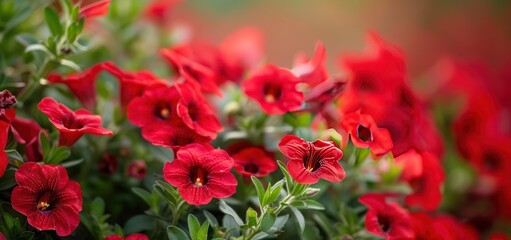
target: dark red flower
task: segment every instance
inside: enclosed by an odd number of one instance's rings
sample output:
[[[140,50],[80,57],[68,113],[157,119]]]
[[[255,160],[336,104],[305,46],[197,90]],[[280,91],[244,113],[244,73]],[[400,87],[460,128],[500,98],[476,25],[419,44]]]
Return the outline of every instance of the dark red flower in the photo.
[[[127,236],[125,238],[119,235],[115,234],[110,235],[105,238],[104,240],[149,240],[149,238],[147,235],[138,233],[134,233]]]
[[[131,162],[130,162],[128,166],[128,176],[130,176],[139,180],[144,178],[147,172],[147,166],[145,161],[141,160],[136,160]]]
[[[211,142],[212,138],[199,135],[195,132],[185,126],[179,127],[166,124],[162,123],[156,123],[147,126],[142,129],[142,136],[148,141],[155,145],[170,148],[175,152],[182,147],[194,143],[205,144]]]
[[[194,205],[201,205],[209,203],[214,198],[223,198],[228,197],[235,193],[237,182],[234,176],[230,171],[234,164],[233,160],[225,151],[217,149],[211,149],[199,144],[191,144],[180,149],[177,153],[177,158],[171,162],[166,164],[163,170],[164,174],[164,179],[172,185],[177,188],[183,199],[187,202]]]
[[[11,123],[14,118],[16,114],[15,110],[13,106],[17,101],[15,97],[7,90],[3,90],[0,94],[0,177],[3,176],[5,170],[8,164],[8,159],[7,155],[4,150],[5,146],[7,145],[8,135],[9,130],[11,127]]]
[[[297,90],[297,85],[300,81],[300,79],[293,75],[289,70],[269,64],[254,73],[247,79],[243,82],[243,90],[247,96],[257,101],[265,112],[269,114],[281,114],[299,109],[303,102],[303,93]]]
[[[25,155],[27,156],[27,160],[33,162],[38,162],[43,160],[42,150],[39,141],[39,136],[41,132],[48,134],[46,130],[41,128],[37,122],[33,120],[16,117],[11,124],[11,130],[17,141],[21,144],[25,144]]]
[[[361,148],[365,148],[369,147],[371,152],[376,155],[382,155],[390,151],[393,147],[392,139],[388,130],[383,128],[379,128],[373,119],[370,115],[361,113],[360,111],[356,111],[349,114],[345,116],[341,122],[342,128],[351,136],[351,140],[356,147]]]
[[[110,0],[101,0],[88,5],[81,8],[79,13],[81,17],[90,18],[106,15],[108,12],[109,6],[110,4]]]
[[[414,232],[411,218],[408,212],[397,204],[392,202],[387,202],[384,195],[376,194],[366,194],[360,197],[359,196],[359,201],[368,208],[365,219],[366,229],[372,233],[390,240],[395,239],[414,239]]]
[[[4,121],[0,121],[0,177],[3,176],[3,175],[8,164],[8,158],[6,153],[4,149],[7,143],[8,137],[8,132],[10,127],[9,123],[8,123]]]
[[[58,129],[60,134],[59,139],[59,146],[71,146],[81,137],[85,134],[108,136],[112,135],[111,131],[102,127],[101,126],[101,116],[92,114],[84,109],[80,109],[74,112],[64,105],[57,102],[52,98],[47,97],[42,99],[38,105],[38,108],[49,117],[49,121]]]
[[[182,0],[152,0],[147,6],[144,11],[144,16],[149,19],[159,24],[161,24],[165,26],[170,18],[170,15],[172,11],[176,6],[182,2]]]
[[[268,155],[265,151],[260,148],[256,147],[248,147],[231,156],[234,160],[234,167],[238,172],[244,176],[248,177],[252,176],[259,177],[263,177],[273,172],[277,169],[276,161],[272,158],[268,157]]]
[[[119,164],[119,158],[116,156],[109,153],[104,153],[99,162],[98,166],[98,170],[102,173],[109,175],[113,174],[117,169]]]
[[[214,113],[209,107],[201,93],[193,90],[189,85],[183,84],[179,86],[179,90],[181,97],[177,105],[177,114],[181,119],[185,125],[194,130],[198,135],[209,137],[213,139],[216,138],[218,132],[222,130],[222,126],[216,117]]]
[[[62,236],[69,236],[76,228],[80,222],[80,218],[79,213],[82,209],[82,192],[80,186],[77,182],[68,179],[68,175],[64,167],[51,165],[39,164],[33,162],[29,162],[20,166],[19,170],[16,172],[15,177],[18,186],[13,189],[11,197],[12,208],[26,216],[29,224],[39,230],[56,230],[57,235]]]
[[[99,73],[113,63],[107,62],[102,62],[104,63],[99,63],[84,71],[80,73],[74,73],[70,74],[65,77],[57,73],[53,73],[48,76],[48,81],[51,83],[56,83],[65,84],[69,89],[77,98],[83,105],[86,108],[90,110],[94,109],[96,105],[96,79]]]
[[[328,73],[325,66],[326,56],[326,51],[324,46],[322,42],[317,42],[315,47],[315,51],[312,59],[308,59],[308,57],[304,55],[300,55],[295,58],[295,62],[294,66],[291,71],[302,80],[302,82],[307,84],[309,88],[313,88],[328,79]]]
[[[343,154],[341,150],[335,146],[332,142],[319,140],[312,142],[308,142],[293,135],[286,135],[280,142],[278,146],[281,152],[290,159],[287,165],[290,175],[298,182],[304,184],[312,184],[317,182],[321,178],[325,179],[332,182],[339,182],[345,178],[345,172],[338,161],[342,158]]]
[[[447,236],[442,234],[442,230],[437,229],[438,226],[434,224],[434,219],[425,213],[420,212],[418,213],[412,213],[411,216],[413,222],[413,226],[416,240],[456,240]]]
[[[489,236],[488,240],[510,240],[510,237],[507,235],[503,233],[493,233]]]
[[[127,116],[130,122],[135,125],[141,127],[148,126],[158,122],[162,122],[171,125],[178,126],[183,125],[182,121],[177,114],[177,104],[181,97],[175,85],[170,87],[162,87],[147,89],[142,96],[133,99],[128,106],[127,112]]]
[[[452,239],[475,240],[480,239],[480,236],[475,228],[468,224],[462,223],[456,219],[450,216],[446,215],[442,215],[435,217],[434,222],[435,227],[440,231],[442,236],[444,236],[448,239]]]

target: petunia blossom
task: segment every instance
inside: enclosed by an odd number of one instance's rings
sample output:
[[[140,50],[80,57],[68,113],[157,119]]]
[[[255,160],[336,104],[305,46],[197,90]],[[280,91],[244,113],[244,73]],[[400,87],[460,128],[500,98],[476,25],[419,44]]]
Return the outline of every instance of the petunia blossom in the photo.
[[[359,148],[368,148],[369,146],[371,152],[376,155],[382,155],[388,152],[392,149],[393,145],[392,141],[391,136],[388,130],[383,128],[379,128],[373,119],[370,115],[361,113],[360,111],[356,111],[349,114],[345,116],[341,122],[342,128],[351,136],[351,140],[354,145]]]
[[[414,239],[414,231],[411,218],[408,212],[397,204],[392,202],[387,202],[384,195],[369,193],[359,197],[359,201],[368,208],[365,219],[365,223],[367,231],[390,240],[405,239]]]
[[[176,86],[171,86],[169,87],[159,87],[147,89],[142,96],[136,97],[129,103],[127,110],[127,117],[131,123],[142,128],[147,125],[151,125],[160,122],[165,123],[169,125],[176,126],[184,125],[177,114],[177,104],[181,98]]]
[[[144,178],[146,176],[147,170],[147,165],[145,161],[141,160],[136,160],[129,163],[127,172],[129,176],[140,180]]]
[[[15,97],[7,90],[3,90],[0,94],[0,178],[3,174],[8,164],[8,159],[7,155],[4,150],[7,143],[9,130],[11,127],[11,123],[15,117],[16,113],[13,107],[17,101]]]
[[[328,79],[328,75],[325,64],[326,58],[326,51],[323,42],[317,42],[315,48],[314,56],[310,59],[306,56],[302,54],[298,55],[295,59],[295,63],[291,71],[302,80],[302,82],[307,84],[309,88],[313,88],[319,84],[320,84]]]
[[[283,138],[278,145],[281,152],[290,159],[287,165],[290,175],[298,182],[304,184],[314,184],[321,178],[322,178],[331,182],[339,182],[344,179],[346,173],[338,161],[342,158],[343,152],[330,141],[317,140],[313,142],[308,142],[294,135],[288,135]]]
[[[246,177],[254,176],[257,177],[263,177],[273,172],[277,169],[277,165],[275,160],[269,157],[267,153],[262,149],[258,147],[248,147],[231,156],[234,160],[234,168],[241,174]]]
[[[199,135],[195,132],[185,126],[180,127],[174,126],[169,125],[164,123],[154,123],[154,124],[147,126],[142,129],[142,134],[143,138],[155,145],[170,148],[174,150],[175,152],[184,146],[194,143],[205,144],[211,142],[212,138],[204,136]]]
[[[26,145],[25,146],[24,152],[27,157],[27,161],[38,162],[43,160],[42,149],[39,141],[39,137],[40,133],[47,134],[46,130],[41,128],[37,122],[33,120],[16,117],[11,124],[11,131],[16,139],[18,143]]]
[[[59,103],[52,98],[46,97],[39,102],[38,107],[41,111],[49,117],[49,121],[59,130],[59,146],[71,146],[80,138],[85,134],[108,136],[112,135],[111,131],[102,127],[101,124],[101,116],[95,115],[84,109],[80,109],[74,112],[64,105]]]
[[[300,109],[304,99],[303,93],[297,90],[297,85],[301,80],[288,70],[271,64],[269,64],[264,67],[256,71],[247,79],[243,83],[243,89],[246,95],[259,103],[264,112],[271,114],[282,114]]]
[[[56,230],[57,235],[62,237],[70,235],[77,227],[80,222],[80,217],[79,213],[82,209],[82,191],[80,185],[76,182],[69,179],[65,168],[61,166],[38,164],[34,162],[29,162],[20,166],[19,170],[16,172],[15,177],[18,186],[13,189],[11,197],[12,208],[26,216],[29,224],[33,227],[39,230]]]
[[[101,0],[85,6],[81,8],[79,13],[81,17],[90,18],[106,15],[108,12],[110,4],[110,0]]]
[[[147,235],[138,233],[133,233],[135,234],[130,234],[125,237],[119,236],[121,235],[113,234],[108,236],[103,240],[149,240],[149,238]]]
[[[201,205],[209,203],[214,198],[223,198],[228,197],[235,193],[237,182],[235,176],[229,171],[233,168],[234,161],[225,151],[217,149],[212,149],[199,144],[191,144],[180,149],[177,153],[177,157],[171,162],[165,165],[163,171],[165,180],[178,189],[179,193],[186,202],[195,205]]]

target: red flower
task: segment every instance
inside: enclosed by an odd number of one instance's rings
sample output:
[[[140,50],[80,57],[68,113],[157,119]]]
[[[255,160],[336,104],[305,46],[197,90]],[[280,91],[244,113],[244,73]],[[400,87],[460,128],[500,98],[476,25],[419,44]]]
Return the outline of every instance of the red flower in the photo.
[[[39,230],[56,230],[57,235],[62,236],[69,236],[76,228],[80,222],[80,218],[79,213],[82,209],[82,192],[80,186],[77,182],[69,180],[67,173],[64,167],[58,166],[39,164],[33,162],[29,162],[20,166],[19,170],[16,172],[15,177],[18,186],[13,189],[11,199],[12,207],[17,211],[27,216],[28,223],[35,228]]]
[[[440,205],[442,198],[441,186],[444,180],[444,172],[435,155],[428,152],[417,153],[415,150],[411,150],[395,159],[397,163],[403,164],[403,172],[401,179],[409,183],[413,189],[413,193],[406,197],[406,204],[409,206],[418,206],[429,211],[435,210]]]
[[[130,122],[136,126],[143,127],[147,125],[151,125],[157,122],[164,122],[167,124],[176,126],[183,125],[177,114],[177,104],[180,99],[180,95],[175,86],[169,87],[162,87],[146,90],[142,96],[133,99],[128,106],[127,112],[127,116]]]
[[[3,176],[5,170],[8,164],[8,159],[7,155],[4,150],[7,143],[8,137],[8,132],[11,126],[11,122],[15,117],[15,111],[13,106],[16,102],[16,98],[7,90],[3,90],[0,94],[0,177]]]
[[[16,117],[11,124],[11,130],[17,141],[21,144],[25,144],[25,153],[27,157],[28,161],[38,162],[43,160],[42,151],[39,141],[39,134],[42,132],[47,135],[47,131],[41,128],[37,122],[33,120]]]
[[[277,169],[276,161],[272,158],[268,157],[268,155],[265,151],[260,148],[256,147],[248,147],[231,156],[234,160],[234,168],[240,173],[244,176],[248,177],[252,176],[259,177],[263,177],[273,172]]]
[[[209,137],[213,139],[216,138],[218,132],[222,130],[222,127],[214,113],[209,107],[200,92],[194,91],[189,85],[184,84],[179,87],[181,98],[177,106],[177,115],[181,118],[185,125],[194,130],[198,135]]]
[[[134,161],[129,163],[128,168],[128,175],[132,177],[140,180],[144,178],[147,172],[147,166],[145,161],[141,160],[136,160]]]
[[[57,102],[52,98],[47,97],[42,99],[38,105],[38,108],[49,117],[49,121],[58,129],[60,134],[59,139],[59,146],[71,146],[81,137],[85,134],[90,134],[108,136],[112,135],[111,131],[102,127],[101,126],[101,117],[98,115],[94,115],[84,109],[80,109],[74,112],[64,105]]]
[[[129,235],[124,238],[122,236],[114,234],[112,235],[107,236],[104,240],[149,240],[149,238],[147,235],[138,233],[134,233]]]
[[[366,194],[360,197],[359,196],[359,201],[368,208],[365,219],[366,229],[372,233],[390,240],[395,239],[415,239],[413,229],[412,220],[407,211],[395,203],[387,203],[384,195],[376,194]]]
[[[300,81],[300,79],[293,75],[289,70],[269,64],[257,71],[250,77],[243,82],[243,88],[246,95],[251,98],[257,101],[265,112],[269,114],[281,114],[299,109],[303,102],[303,94],[295,88]]]
[[[145,16],[151,20],[155,21],[157,23],[164,25],[166,24],[170,17],[170,14],[172,11],[176,6],[177,5],[183,1],[181,0],[152,0],[147,6],[144,11],[144,16]]]
[[[342,121],[341,125],[344,129],[351,136],[351,140],[356,147],[361,148],[365,148],[369,147],[372,153],[376,155],[382,155],[388,152],[392,149],[393,145],[392,140],[390,134],[388,130],[383,128],[379,128],[371,116],[367,114],[363,114],[359,111],[353,112],[345,116]]]
[[[212,138],[199,135],[190,129],[185,126],[181,127],[173,126],[167,124],[161,123],[157,123],[147,126],[142,129],[142,136],[148,141],[155,145],[170,148],[175,152],[180,149],[180,148],[189,144],[196,143],[203,144],[211,142]]]
[[[109,175],[113,174],[117,169],[119,164],[119,158],[116,156],[109,153],[104,153],[98,165],[98,170],[102,173]]]
[[[80,16],[87,18],[89,18],[106,15],[108,12],[109,7],[110,3],[110,0],[101,0],[81,8],[80,11]]]
[[[304,140],[293,135],[287,135],[280,141],[279,146],[280,151],[286,156],[290,158],[287,167],[291,176],[298,182],[304,184],[312,184],[317,182],[321,178],[325,179],[332,182],[339,182],[345,177],[345,173],[339,162],[343,155],[342,151],[331,142],[319,140],[312,142],[307,142]]]
[[[315,47],[315,51],[312,59],[308,59],[308,57],[304,55],[300,55],[296,57],[294,66],[291,71],[297,76],[305,83],[311,88],[312,88],[325,81],[328,79],[328,74],[325,65],[326,55],[326,51],[324,46],[322,42],[317,42]]]
[[[441,239],[450,240],[455,240],[455,238],[452,238],[443,234],[442,229],[438,229],[438,224],[435,224],[434,219],[429,216],[428,214],[424,213],[412,213],[411,215],[416,239],[430,239],[435,240],[433,239],[443,240]]]
[[[83,72],[70,74],[65,77],[55,73],[50,74],[48,77],[48,81],[51,83],[58,83],[65,84],[69,89],[77,98],[83,105],[86,108],[90,110],[94,109],[96,105],[96,84],[95,82],[98,74],[113,63],[108,62],[104,62],[95,65]]]
[[[163,170],[164,174],[164,179],[172,185],[177,188],[183,199],[187,202],[194,205],[201,205],[209,203],[214,198],[223,198],[228,197],[235,193],[237,182],[234,176],[230,171],[234,165],[233,160],[225,151],[216,149],[209,149],[199,144],[191,144],[180,149],[177,153],[177,158],[171,162],[166,164]]]

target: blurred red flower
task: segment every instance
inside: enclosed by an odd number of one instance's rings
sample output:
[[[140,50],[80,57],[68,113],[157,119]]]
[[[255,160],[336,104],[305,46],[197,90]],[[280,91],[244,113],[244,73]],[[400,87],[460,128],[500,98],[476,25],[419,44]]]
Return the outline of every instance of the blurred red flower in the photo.
[[[141,160],[136,160],[131,162],[130,162],[128,166],[128,171],[127,169],[128,176],[130,176],[139,180],[144,178],[147,172],[147,166],[145,161]]]
[[[12,208],[26,216],[29,224],[39,230],[56,230],[57,235],[62,236],[69,236],[76,228],[80,222],[80,217],[79,213],[82,209],[82,193],[80,185],[76,182],[68,179],[68,175],[64,167],[51,165],[39,164],[33,162],[29,162],[20,166],[19,170],[16,172],[15,177],[18,186],[13,189],[11,198]]]
[[[110,0],[101,0],[85,6],[80,9],[80,16],[86,18],[92,18],[94,17],[106,15],[108,13],[110,2]]]
[[[388,203],[384,195],[369,193],[359,197],[359,201],[368,208],[365,219],[366,229],[370,232],[388,239],[414,239],[414,232],[411,218],[408,212],[397,204],[392,202]]]
[[[52,98],[46,97],[39,102],[38,107],[41,111],[49,117],[49,121],[59,130],[59,146],[71,146],[80,138],[85,134],[108,136],[112,135],[111,131],[102,127],[101,126],[101,116],[95,115],[84,109],[80,109],[74,112],[64,105],[59,103]]]
[[[263,149],[256,147],[249,147],[244,149],[231,156],[234,160],[234,168],[241,174],[246,177],[254,176],[257,177],[263,177],[273,172],[277,169],[276,161],[272,158],[268,157],[268,155]]]
[[[314,184],[321,178],[325,179],[331,182],[339,182],[344,179],[346,174],[338,161],[342,158],[343,154],[341,150],[335,146],[332,142],[317,140],[313,142],[308,142],[294,135],[288,135],[283,138],[278,145],[281,152],[290,159],[287,164],[287,167],[291,176],[298,182],[304,184]]]
[[[16,113],[13,106],[17,101],[15,97],[7,90],[3,90],[0,94],[0,177],[3,175],[8,164],[8,159],[7,155],[4,150],[8,140],[8,134],[11,127],[11,123],[15,117]]]
[[[41,128],[39,124],[35,121],[30,119],[25,119],[17,117],[12,121],[11,130],[18,143],[26,145],[24,152],[27,156],[27,160],[33,162],[38,162],[43,160],[42,149],[39,140],[39,136],[42,131],[46,136],[47,131]]]
[[[322,42],[317,42],[315,47],[315,51],[313,56],[310,60],[306,55],[302,54],[298,55],[295,59],[295,63],[291,71],[298,77],[300,78],[302,82],[307,84],[309,88],[313,88],[319,84],[320,84],[328,79],[328,74],[327,70],[325,66],[326,56],[326,50]]]
[[[265,112],[269,114],[281,114],[299,109],[304,101],[303,93],[297,90],[297,85],[301,80],[288,70],[271,64],[269,64],[256,71],[247,79],[243,83],[242,88],[247,96],[257,101]]]
[[[237,182],[235,177],[230,171],[234,164],[233,160],[225,151],[206,147],[199,144],[191,144],[180,149],[177,153],[177,158],[171,162],[166,164],[163,170],[165,180],[178,189],[179,193],[186,202],[195,205],[201,205],[209,203],[214,198],[223,198],[228,197],[235,193]]]
[[[125,237],[123,237],[119,235],[115,234],[107,236],[104,240],[149,240],[149,238],[147,235],[138,233],[133,233],[135,234],[130,234]]]
[[[392,139],[388,130],[383,128],[379,128],[371,116],[367,114],[361,114],[359,110],[348,114],[344,116],[341,122],[341,125],[346,132],[351,136],[351,140],[354,145],[359,148],[368,148],[369,146],[371,152],[376,155],[382,155],[390,151],[393,147]]]

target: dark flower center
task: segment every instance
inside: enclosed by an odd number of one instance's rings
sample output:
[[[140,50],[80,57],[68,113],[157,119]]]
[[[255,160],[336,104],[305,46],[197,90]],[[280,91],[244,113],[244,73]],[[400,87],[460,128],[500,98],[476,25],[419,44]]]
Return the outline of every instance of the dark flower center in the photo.
[[[409,181],[409,184],[415,193],[422,192],[425,186],[425,184],[424,177],[416,177]]]
[[[493,151],[488,151],[484,153],[483,158],[483,162],[484,166],[487,170],[492,171],[498,170],[500,166],[501,158],[498,153],[497,153]]]
[[[190,174],[190,180],[195,186],[200,187],[208,183],[208,175],[206,170],[201,167],[196,167],[194,168],[193,168]]]
[[[303,161],[305,169],[309,172],[314,172],[319,169],[322,165],[322,161],[325,156],[334,146],[331,146],[317,149],[312,143],[308,143],[309,149],[308,151],[303,158]]]
[[[37,201],[36,204],[36,209],[43,213],[51,210],[55,207],[55,198],[53,192],[49,191],[45,191],[39,196]]]
[[[379,226],[382,231],[382,232],[386,233],[390,232],[391,224],[391,223],[390,219],[386,216],[378,216],[378,222]]]
[[[276,101],[280,98],[282,94],[282,90],[280,86],[275,84],[266,84],[263,89],[264,97],[265,97],[265,101],[269,103],[272,103]]]
[[[62,125],[68,129],[80,129],[84,127],[84,124],[76,119],[75,117],[70,115],[71,116],[64,117],[64,119],[62,121]]]
[[[161,120],[166,120],[170,117],[171,111],[171,109],[168,103],[161,103],[156,106],[154,110],[154,113],[157,118]]]
[[[376,90],[376,88],[375,81],[371,75],[367,74],[361,74],[361,75],[357,77],[355,83],[355,87],[357,90],[364,91],[372,91]]]
[[[198,120],[200,114],[200,110],[198,106],[196,104],[192,103],[188,105],[188,113],[193,122],[194,121]]]
[[[254,174],[258,172],[259,171],[259,167],[255,164],[251,163],[248,164],[244,166],[244,171],[247,172]]]
[[[5,91],[0,92],[0,108],[5,109],[10,108],[14,107],[13,106],[17,101],[15,97],[7,90],[3,90]]]
[[[366,142],[372,142],[373,140],[373,136],[369,128],[367,128],[364,126],[360,124],[359,124],[357,128],[357,137],[363,141]]]

